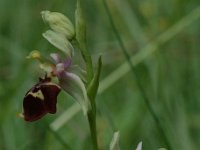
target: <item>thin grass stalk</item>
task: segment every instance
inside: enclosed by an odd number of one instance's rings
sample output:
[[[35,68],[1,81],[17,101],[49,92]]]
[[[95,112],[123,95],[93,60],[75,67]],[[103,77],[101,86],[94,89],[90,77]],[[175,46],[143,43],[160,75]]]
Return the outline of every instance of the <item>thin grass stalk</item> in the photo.
[[[47,126],[48,128],[46,129],[48,129],[51,134],[52,132],[52,134],[56,139],[56,140],[60,141],[59,142],[63,147],[64,148],[67,150],[72,150],[72,148],[68,145],[70,144],[68,144],[62,139],[58,133],[51,128],[52,127]]]
[[[199,6],[193,10],[188,14],[186,15],[176,23],[164,32],[158,36],[157,37],[157,38],[148,44],[143,48],[136,54],[132,56],[131,57],[132,64],[135,66],[142,62],[143,61],[158,49],[159,46],[167,42],[175,36],[182,31],[187,27],[196,21],[200,18],[200,6]],[[116,82],[130,71],[130,67],[128,66],[127,62],[124,62],[123,64],[116,69],[109,75],[103,79],[100,83],[99,90],[99,95]]]
[[[103,3],[106,10],[106,12],[108,16],[112,29],[116,37],[120,47],[121,47],[122,52],[124,55],[129,65],[134,76],[136,80],[136,85],[137,83],[139,90],[140,88],[141,96],[142,96],[147,107],[151,115],[155,122],[160,133],[163,138],[164,141],[166,145],[167,150],[168,149],[173,150],[173,149],[168,139],[160,122],[159,117],[158,117],[153,109],[153,108],[150,103],[150,101],[147,95],[146,94],[145,89],[143,87],[139,76],[135,70],[135,66],[133,65],[130,57],[123,42],[114,22],[112,18],[112,16],[107,4],[105,0],[103,0]]]

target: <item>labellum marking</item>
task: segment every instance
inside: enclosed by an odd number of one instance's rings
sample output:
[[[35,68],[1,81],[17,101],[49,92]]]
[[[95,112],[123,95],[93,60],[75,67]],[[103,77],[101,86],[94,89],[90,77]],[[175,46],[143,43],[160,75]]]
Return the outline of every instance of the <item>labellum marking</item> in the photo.
[[[36,91],[38,92],[29,92],[28,95],[32,95],[33,97],[38,98],[41,100],[44,100],[44,96],[41,90]]]

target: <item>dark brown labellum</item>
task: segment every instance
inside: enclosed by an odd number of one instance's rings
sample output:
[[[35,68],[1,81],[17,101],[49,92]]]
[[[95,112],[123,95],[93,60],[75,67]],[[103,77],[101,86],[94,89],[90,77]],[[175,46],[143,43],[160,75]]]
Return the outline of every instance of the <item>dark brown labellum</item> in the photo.
[[[60,91],[61,90],[59,86],[54,83],[52,83],[50,78],[45,77],[45,79],[40,79],[39,83],[38,83],[31,88],[26,94],[24,98],[23,105],[23,111],[24,119],[27,121],[33,121],[37,120],[41,118],[46,114],[49,113],[53,114],[56,113],[56,109],[57,97]]]

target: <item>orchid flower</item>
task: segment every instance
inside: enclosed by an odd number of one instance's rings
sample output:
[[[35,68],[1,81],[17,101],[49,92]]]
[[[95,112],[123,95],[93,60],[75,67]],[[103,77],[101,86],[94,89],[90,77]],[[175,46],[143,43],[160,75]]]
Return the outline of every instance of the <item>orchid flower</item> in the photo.
[[[71,60],[67,59],[68,60],[61,60],[60,56],[59,55],[54,53],[55,54],[51,54],[51,56],[53,59],[55,63],[55,67],[56,66],[53,71],[52,74],[58,78],[59,82],[59,84],[63,90],[76,99],[78,103],[82,106],[82,109],[85,115],[90,108],[90,103],[89,99],[87,95],[87,91],[83,81],[82,80],[78,75],[72,72],[74,67],[75,66],[71,66]],[[77,69],[79,69],[78,67]]]
[[[75,28],[72,23],[67,17],[60,13],[56,12],[51,12],[47,10],[41,12],[42,17],[45,23],[49,25],[50,29],[42,34],[45,39],[57,49],[61,51],[59,52],[49,54],[51,59],[42,56],[39,51],[35,50],[31,52],[27,58],[30,58],[38,60],[40,64],[39,67],[45,72],[45,77],[39,79],[38,83],[32,86],[25,95],[23,103],[23,112],[19,115],[25,119],[24,120],[29,122],[38,120],[48,113],[52,114],[56,113],[57,97],[61,90],[63,90],[74,98],[80,105],[82,109],[83,113],[87,118],[89,123],[92,140],[93,145],[94,149],[98,149],[97,135],[96,124],[96,103],[95,98],[97,94],[102,63],[101,60],[101,56],[99,57],[96,69],[94,72],[92,57],[88,50],[86,42],[86,25],[84,19],[83,14],[80,3],[80,0],[77,0],[77,4],[75,14]],[[75,45],[80,52],[85,63],[86,72],[78,66],[73,64],[74,50]],[[57,78],[56,82],[54,82],[53,78]]]
[[[23,103],[23,111],[22,115],[26,121],[34,121],[42,118],[45,114],[50,113],[56,113],[56,109],[57,97],[60,91],[63,90],[73,97],[81,106],[84,114],[86,115],[89,110],[91,109],[91,105],[88,97],[87,92],[85,85],[83,81],[85,79],[81,79],[81,75],[77,73],[80,69],[79,67],[75,67],[72,64],[73,51],[73,47],[69,41],[73,38],[74,34],[74,28],[72,24],[69,19],[62,14],[55,12],[53,13],[49,11],[44,11],[41,13],[45,22],[47,22],[52,29],[43,33],[43,37],[63,53],[62,58],[58,53],[54,53],[50,54],[51,61],[43,57],[42,57],[39,51],[32,51],[27,58],[31,58],[39,60],[40,64],[40,67],[46,74],[44,78],[40,78],[39,82],[32,87],[25,95]],[[58,78],[58,83],[55,83],[50,79],[54,77]]]

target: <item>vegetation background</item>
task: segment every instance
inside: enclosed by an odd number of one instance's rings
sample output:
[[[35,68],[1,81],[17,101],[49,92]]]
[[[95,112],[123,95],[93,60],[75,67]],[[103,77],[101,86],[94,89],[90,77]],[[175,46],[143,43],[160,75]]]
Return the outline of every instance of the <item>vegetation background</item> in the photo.
[[[157,115],[172,147],[176,150],[198,150],[200,146],[200,32],[200,0],[107,0],[110,9],[115,23],[125,45],[136,67],[137,74],[150,100],[150,103]],[[0,150],[59,150],[66,149],[66,144],[75,150],[84,149],[86,150],[91,149],[91,142],[88,124],[78,106],[74,102],[72,98],[63,92],[59,95],[58,102],[58,112],[54,115],[48,115],[36,122],[28,123],[18,117],[17,114],[21,112],[24,94],[36,83],[41,73],[37,63],[33,61],[25,59],[29,52],[35,49],[39,50],[44,54],[56,51],[41,35],[48,27],[43,22],[40,13],[43,10],[57,11],[66,14],[74,23],[74,15],[76,0],[0,0]],[[110,25],[102,0],[82,0],[87,26],[88,45],[94,61],[96,61],[99,54],[103,55],[103,67],[99,92],[97,99],[97,124],[99,143],[101,150],[108,149],[114,131],[120,130],[120,145],[122,150],[134,150],[139,142],[142,141],[144,150],[155,150],[165,146],[163,139],[158,130],[156,124],[148,110],[137,86],[136,82],[127,65],[120,66],[126,62],[126,60],[121,52],[120,47]],[[79,52],[77,50],[75,63],[80,64],[82,61]]]

